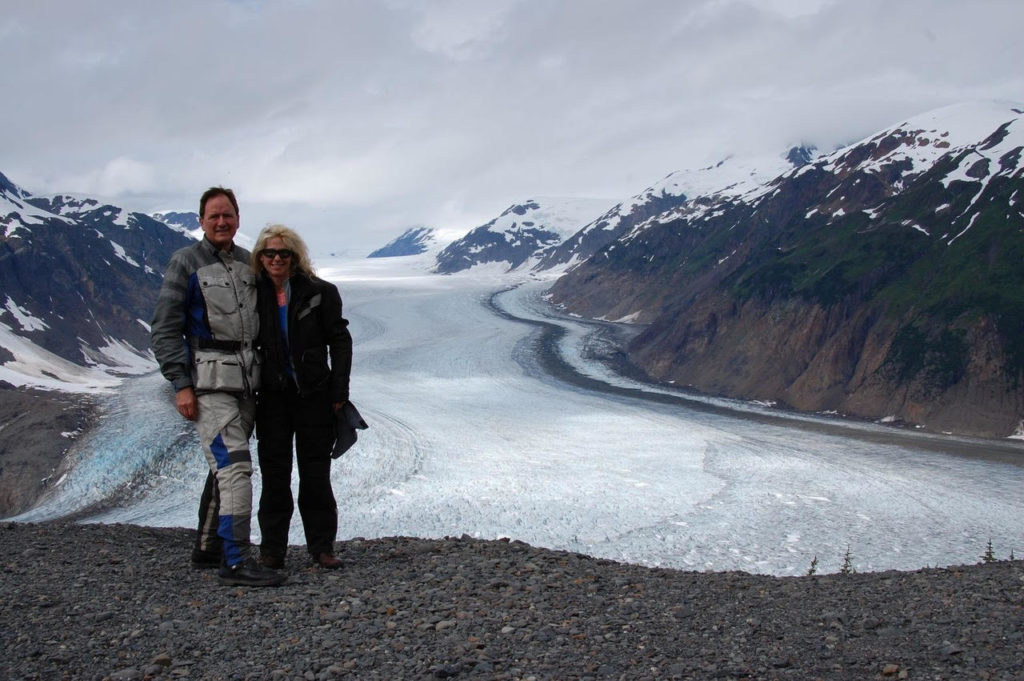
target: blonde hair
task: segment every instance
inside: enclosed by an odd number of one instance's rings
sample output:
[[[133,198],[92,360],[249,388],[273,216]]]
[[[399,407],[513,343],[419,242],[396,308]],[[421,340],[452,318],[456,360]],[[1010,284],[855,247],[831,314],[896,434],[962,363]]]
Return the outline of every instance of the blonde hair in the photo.
[[[305,243],[295,231],[285,225],[277,224],[272,224],[267,226],[260,232],[255,245],[252,251],[251,266],[254,272],[259,275],[266,271],[262,264],[260,254],[270,239],[277,237],[283,241],[286,248],[293,252],[290,264],[290,274],[299,271],[311,278],[315,277],[315,272],[312,266]]]

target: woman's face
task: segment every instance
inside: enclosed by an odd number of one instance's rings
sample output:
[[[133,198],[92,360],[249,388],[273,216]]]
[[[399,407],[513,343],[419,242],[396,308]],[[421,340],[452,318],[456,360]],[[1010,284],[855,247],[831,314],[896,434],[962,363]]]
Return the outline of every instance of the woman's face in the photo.
[[[275,251],[285,251],[290,253],[282,238],[276,236],[267,240],[264,248],[264,252],[261,252],[261,261],[270,278],[274,280],[282,281],[290,276],[291,272],[292,257],[283,257],[279,252],[269,257],[265,254],[266,250]]]

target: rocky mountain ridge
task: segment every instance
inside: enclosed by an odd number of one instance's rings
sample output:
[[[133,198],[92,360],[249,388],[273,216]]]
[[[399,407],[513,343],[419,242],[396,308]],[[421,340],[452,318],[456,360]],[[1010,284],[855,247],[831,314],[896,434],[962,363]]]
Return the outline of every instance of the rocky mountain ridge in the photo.
[[[693,170],[685,170],[673,172],[631,198],[617,204],[575,233],[541,255],[536,265],[536,269],[548,269],[583,262],[611,243],[632,231],[642,229],[649,221],[669,219],[678,211],[691,209],[696,205],[713,205],[760,189],[764,183],[784,172],[807,161],[815,149],[794,147],[785,154],[775,156],[741,157],[730,156],[713,165]]]
[[[147,215],[86,198],[66,196],[33,196],[0,174],[0,290],[5,300],[0,312],[0,332],[3,336],[0,378],[10,384],[52,388],[89,390],[101,385],[106,371],[121,373],[152,369],[148,323],[162,279],[162,272],[173,251],[191,242],[190,238]]]
[[[1021,108],[997,102],[954,106],[919,116],[744,191],[688,197],[683,204],[653,207],[651,213],[573,267],[551,287],[550,299],[576,314],[610,320],[629,319],[647,325],[628,348],[630,359],[653,379],[712,393],[775,402],[805,411],[826,411],[985,436],[1007,436],[1019,429],[1024,411],[1024,220],[1022,209],[1024,122]]]
[[[511,205],[496,218],[451,241],[437,254],[434,272],[449,274],[492,263],[500,264],[508,270],[555,270],[584,261],[602,248],[628,232],[691,203],[712,203],[720,198],[738,196],[757,190],[767,181],[809,159],[814,151],[814,147],[794,147],[784,154],[758,157],[729,157],[711,166],[671,173],[627,200],[616,203],[607,199],[554,198],[530,199]],[[425,237],[422,232],[409,230],[388,245],[371,254],[410,255],[426,251],[402,252],[404,241]]]

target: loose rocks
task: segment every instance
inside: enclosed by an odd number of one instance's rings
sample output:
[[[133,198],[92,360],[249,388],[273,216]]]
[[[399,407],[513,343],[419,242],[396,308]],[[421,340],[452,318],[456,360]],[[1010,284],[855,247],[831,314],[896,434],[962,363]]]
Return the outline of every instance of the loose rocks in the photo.
[[[1024,565],[1019,561],[920,571],[780,578],[739,573],[696,573],[639,567],[502,540],[392,538],[338,542],[335,552],[346,564],[339,572],[312,568],[302,547],[292,547],[287,563],[290,581],[278,588],[240,588],[219,586],[214,571],[194,571],[187,565],[192,531],[120,525],[0,524],[0,679],[279,679],[283,680],[378,679],[1024,679],[1019,667],[1024,627]]]

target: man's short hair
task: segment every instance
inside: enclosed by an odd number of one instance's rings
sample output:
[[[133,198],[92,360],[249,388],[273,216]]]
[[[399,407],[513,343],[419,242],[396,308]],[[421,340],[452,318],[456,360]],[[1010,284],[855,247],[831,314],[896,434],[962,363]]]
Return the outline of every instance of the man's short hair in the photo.
[[[234,193],[231,189],[218,186],[207,189],[200,198],[199,215],[201,220],[204,216],[206,203],[207,205],[208,200],[216,196],[222,195],[227,197],[231,203],[237,215],[240,214],[238,203]]]

